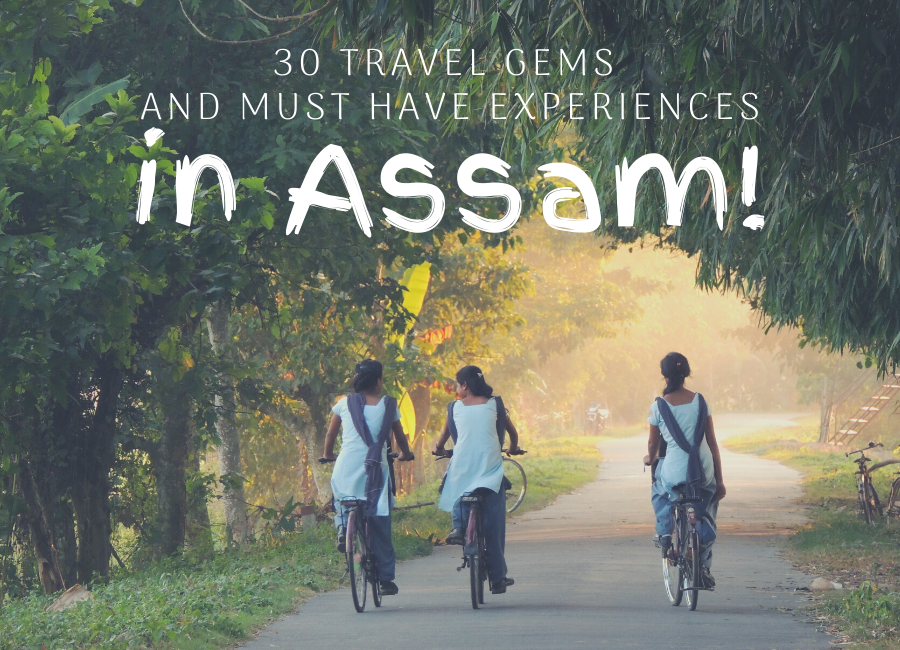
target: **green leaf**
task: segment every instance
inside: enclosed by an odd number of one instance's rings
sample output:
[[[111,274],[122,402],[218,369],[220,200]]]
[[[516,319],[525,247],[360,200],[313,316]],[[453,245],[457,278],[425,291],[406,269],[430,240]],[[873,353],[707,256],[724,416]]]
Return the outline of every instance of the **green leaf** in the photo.
[[[77,123],[82,116],[88,112],[97,104],[104,100],[105,95],[117,93],[127,87],[129,83],[129,77],[124,77],[103,86],[95,86],[78,94],[59,117],[66,126]]]

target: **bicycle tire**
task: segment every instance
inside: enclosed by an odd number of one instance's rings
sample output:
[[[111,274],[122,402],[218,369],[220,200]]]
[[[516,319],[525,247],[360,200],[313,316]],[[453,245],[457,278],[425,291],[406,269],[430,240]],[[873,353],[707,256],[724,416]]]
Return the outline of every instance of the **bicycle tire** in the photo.
[[[858,479],[858,500],[863,518],[866,524],[873,524],[872,517],[870,510],[870,507],[868,495],[868,482],[862,475]]]
[[[527,490],[527,478],[523,467],[516,461],[508,457],[504,457],[504,475],[509,479],[512,486],[506,493],[506,497],[507,513],[511,513],[517,509],[524,500]],[[520,481],[520,490],[516,491],[517,481]]]
[[[690,546],[692,557],[686,560],[686,564],[689,568],[689,574],[686,578],[685,583],[685,589],[687,592],[687,600],[690,611],[695,611],[697,607],[701,585],[700,551],[699,534],[695,529],[690,532]]]
[[[888,517],[895,517],[900,516],[900,499],[898,499],[898,493],[900,493],[900,478],[896,478],[892,484],[887,508],[885,512]]]
[[[484,589],[485,583],[488,579],[487,570],[487,559],[486,542],[484,534],[484,529],[483,514],[480,510],[477,519],[477,529],[478,547],[479,551],[478,556],[478,574],[479,578],[478,585],[478,600],[480,605],[485,604],[484,595]]]
[[[884,514],[883,508],[874,485],[870,480],[869,484],[870,496],[870,503],[873,515],[877,516],[878,519],[882,518]]]
[[[376,608],[380,608],[382,603],[382,596],[380,584],[377,573],[377,569],[374,558],[371,554],[367,552],[367,573],[368,579],[371,584],[372,592],[372,601]],[[368,525],[367,523],[366,532],[366,538],[368,541]]]
[[[682,542],[684,535],[681,531],[681,516],[676,508],[675,515],[675,525],[673,531],[672,544],[669,558],[663,558],[663,568],[664,584],[668,598],[673,606],[678,606],[682,603],[683,593],[682,559],[684,551]]]
[[[367,589],[367,581],[365,564],[366,560],[365,554],[366,546],[365,533],[362,526],[362,522],[358,520],[359,509],[353,509],[349,514],[346,535],[346,557],[352,597],[355,609],[359,613],[363,613],[365,608]]]
[[[466,543],[469,550],[475,549],[473,553],[469,555],[470,582],[471,602],[473,609],[478,609],[479,605],[479,598],[478,587],[480,583],[480,570],[479,561],[480,541],[478,538],[477,513],[478,508],[477,504],[472,504],[469,513]]]

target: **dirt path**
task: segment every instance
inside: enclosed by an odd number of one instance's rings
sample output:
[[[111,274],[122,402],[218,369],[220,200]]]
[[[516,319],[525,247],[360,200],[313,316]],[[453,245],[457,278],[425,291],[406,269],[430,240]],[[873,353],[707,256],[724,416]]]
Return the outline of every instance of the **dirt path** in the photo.
[[[697,612],[670,606],[663,590],[659,556],[651,541],[653,516],[649,503],[649,475],[641,471],[645,437],[605,442],[601,447],[604,459],[599,479],[541,511],[510,520],[506,557],[516,584],[504,596],[486,596],[487,605],[479,611],[470,610],[467,572],[459,573],[460,548],[437,548],[433,555],[398,566],[399,596],[386,598],[383,608],[356,615],[346,588],[316,597],[298,611],[265,629],[247,649],[362,647],[373,649],[484,648],[500,649],[603,648],[827,649],[828,637],[788,612],[808,602],[793,589],[810,581],[778,557],[774,539],[804,519],[791,500],[799,495],[799,474],[775,462],[725,451],[722,456],[728,493],[719,510],[720,538],[715,547],[713,571],[718,583],[715,593],[702,593]],[[724,416],[716,421],[720,438],[773,424],[775,418]]]

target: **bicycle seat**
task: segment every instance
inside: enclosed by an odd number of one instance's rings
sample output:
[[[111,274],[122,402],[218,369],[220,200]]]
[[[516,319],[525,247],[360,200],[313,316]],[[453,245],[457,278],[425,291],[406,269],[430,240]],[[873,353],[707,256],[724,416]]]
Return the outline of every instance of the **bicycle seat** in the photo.
[[[478,488],[474,491],[469,493],[465,493],[460,499],[461,502],[481,502],[483,498],[486,488]]]
[[[683,492],[685,488],[684,484],[680,484],[673,487],[673,491],[678,494],[678,498],[674,502],[675,504],[696,503],[704,501],[703,497],[699,496],[686,496]]]

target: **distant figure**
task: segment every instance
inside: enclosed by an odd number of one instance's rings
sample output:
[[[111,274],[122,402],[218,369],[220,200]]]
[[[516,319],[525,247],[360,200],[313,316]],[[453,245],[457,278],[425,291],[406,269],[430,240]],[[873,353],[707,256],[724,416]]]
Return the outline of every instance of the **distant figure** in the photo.
[[[439,508],[451,512],[453,528],[447,538],[446,544],[464,544],[466,521],[469,515],[469,507],[460,501],[463,495],[479,490],[484,496],[484,526],[487,567],[490,576],[493,594],[503,594],[515,581],[507,576],[507,567],[504,556],[505,543],[506,494],[509,484],[505,477],[501,452],[502,439],[507,431],[511,437],[507,453],[514,454],[518,451],[518,433],[508,416],[500,398],[493,396],[493,390],[486,382],[482,372],[477,366],[466,366],[456,373],[456,392],[458,399],[448,405],[448,417],[441,435],[436,443],[435,454],[445,454],[444,444],[452,437],[456,443],[442,490]]]
[[[351,385],[354,392],[338,401],[332,410],[334,414],[326,436],[323,459],[335,459],[333,450],[338,432],[343,428],[341,449],[335,464],[331,481],[336,513],[335,524],[338,529],[337,551],[344,553],[346,549],[346,527],[349,510],[342,506],[341,501],[356,499],[366,501],[365,514],[367,518],[369,543],[374,557],[383,595],[396,595],[399,589],[395,583],[395,554],[391,537],[391,512],[392,502],[387,455],[388,440],[392,431],[401,451],[399,460],[404,461],[414,459],[402,428],[396,399],[381,395],[383,387],[383,365],[375,360],[364,360],[356,365]]]
[[[705,531],[701,536],[702,579],[705,587],[713,588],[715,582],[710,572],[712,557],[711,547],[716,537],[716,519],[718,503],[726,494],[722,473],[721,460],[709,407],[702,395],[688,390],[683,385],[690,372],[688,360],[681,354],[672,351],[661,362],[661,373],[667,384],[662,396],[651,405],[648,421],[650,425],[648,455],[644,457],[644,463],[651,466],[659,460],[655,468],[651,497],[656,517],[656,531],[661,548],[670,547],[674,523],[673,514],[674,508],[673,501],[686,489],[693,487],[702,501],[694,505],[697,515],[703,519]],[[664,459],[658,458],[661,444],[665,444]]]

